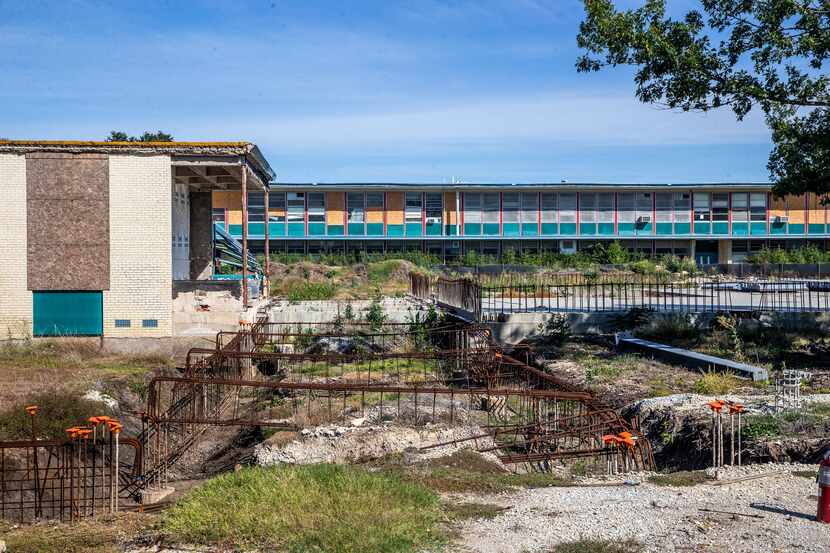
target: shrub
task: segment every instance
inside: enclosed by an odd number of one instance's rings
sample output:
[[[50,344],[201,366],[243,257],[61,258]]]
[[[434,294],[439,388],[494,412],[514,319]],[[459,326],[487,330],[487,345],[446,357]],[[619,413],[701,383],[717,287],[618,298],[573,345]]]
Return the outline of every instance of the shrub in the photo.
[[[301,281],[297,282],[292,282],[288,287],[286,294],[288,300],[292,302],[319,300],[327,300],[333,298],[336,293],[336,289],[333,284],[326,282],[318,282]]]
[[[175,541],[196,544],[219,544],[224,547],[244,549],[275,550],[290,552],[319,551],[338,553],[369,551],[394,553],[425,550],[442,542],[444,537],[438,526],[442,515],[438,495],[425,487],[386,473],[371,473],[360,468],[322,464],[305,466],[254,467],[222,475],[206,482],[165,513],[160,528]]]
[[[37,405],[39,409],[35,421],[38,438],[57,439],[66,437],[65,430],[70,427],[85,424],[89,417],[100,415],[112,415],[111,410],[103,403],[85,399],[77,393],[49,391],[37,393],[29,396],[23,401],[9,407],[0,413],[0,438],[7,439],[31,439],[31,418],[25,410],[26,406]]]
[[[672,273],[686,273],[693,274],[697,272],[697,266],[693,259],[686,257],[679,257],[675,255],[665,255],[660,258],[660,264],[668,271]]]
[[[571,334],[570,324],[567,315],[559,314],[552,314],[543,325],[540,322],[540,330],[546,339],[545,341],[554,345],[562,345],[570,338]]]
[[[653,261],[646,259],[642,259],[631,264],[631,270],[635,273],[648,275],[656,273],[657,269],[656,265]]]
[[[712,371],[704,373],[702,377],[695,381],[694,386],[694,391],[699,394],[706,395],[721,395],[729,393],[736,389],[740,384],[740,380],[730,373],[719,373]]]
[[[377,296],[372,301],[370,305],[366,310],[365,320],[373,331],[378,331],[381,329],[387,318],[380,300]]]
[[[781,431],[779,419],[771,415],[756,415],[746,417],[746,419],[742,433],[749,438],[772,437],[779,435]]]

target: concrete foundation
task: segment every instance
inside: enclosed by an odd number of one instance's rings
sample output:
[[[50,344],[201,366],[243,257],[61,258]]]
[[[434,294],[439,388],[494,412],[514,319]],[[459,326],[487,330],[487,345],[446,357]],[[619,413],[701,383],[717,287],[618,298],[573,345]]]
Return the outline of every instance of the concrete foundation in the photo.
[[[338,315],[343,316],[348,305],[351,305],[355,320],[364,320],[367,310],[371,304],[371,300],[327,301],[308,301],[291,303],[286,300],[274,300],[269,309],[269,321],[275,323],[302,322],[332,322]],[[419,311],[426,311],[427,307],[420,301],[408,298],[384,298],[380,301],[388,322],[408,322]]]
[[[191,281],[174,281],[173,286],[173,335],[179,337],[215,335],[220,330],[236,330],[243,312],[241,282],[234,281],[189,280]]]

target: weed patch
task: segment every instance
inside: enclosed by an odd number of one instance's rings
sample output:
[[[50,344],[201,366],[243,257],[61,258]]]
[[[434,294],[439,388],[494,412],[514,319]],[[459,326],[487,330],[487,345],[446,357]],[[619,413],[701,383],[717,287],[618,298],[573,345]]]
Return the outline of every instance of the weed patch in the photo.
[[[7,439],[31,439],[31,418],[25,410],[27,405],[36,405],[40,408],[35,421],[38,437],[53,439],[65,437],[65,429],[69,427],[84,423],[91,416],[111,414],[109,408],[103,403],[87,400],[76,393],[51,391],[53,392],[43,392],[29,396],[23,401],[12,406],[0,413],[0,437]]]
[[[581,539],[581,540],[560,544],[556,546],[552,549],[552,553],[638,553],[644,550],[643,544],[633,539],[621,540],[607,540]]]
[[[290,302],[294,302],[332,299],[336,293],[336,287],[332,284],[325,282],[295,281],[290,281],[285,288],[285,295]]]
[[[144,527],[148,526],[149,521],[144,516],[135,514],[124,514],[117,517],[105,517],[94,520],[87,520],[71,524],[42,523],[15,528],[0,522],[0,534],[10,552],[17,553],[114,553],[123,551],[122,543]]]
[[[712,371],[704,373],[702,377],[695,381],[694,386],[694,391],[699,394],[706,395],[720,395],[730,393],[741,385],[741,381],[731,373],[719,373]]]
[[[444,512],[451,521],[459,521],[475,519],[482,519],[487,520],[492,519],[499,515],[507,509],[498,505],[482,503],[448,503],[444,505]]]
[[[693,486],[710,481],[710,479],[704,472],[694,471],[680,471],[676,472],[655,475],[648,478],[648,482],[660,486],[684,487]]]
[[[777,418],[771,415],[756,415],[747,417],[745,425],[743,429],[743,435],[750,438],[772,437],[781,434],[780,422]]]
[[[372,473],[359,468],[321,464],[306,466],[256,467],[222,475],[205,483],[163,515],[161,527],[166,536],[177,542],[201,544],[217,544],[225,547],[271,549],[288,552],[317,551],[340,553],[364,551],[390,553],[416,551],[443,542],[444,536],[438,527],[441,516],[441,508],[437,494],[423,487],[388,474]]]

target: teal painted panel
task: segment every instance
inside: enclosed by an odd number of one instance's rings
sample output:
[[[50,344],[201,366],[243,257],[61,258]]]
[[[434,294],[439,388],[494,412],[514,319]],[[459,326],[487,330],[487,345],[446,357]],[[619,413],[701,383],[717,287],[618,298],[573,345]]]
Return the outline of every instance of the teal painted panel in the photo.
[[[697,234],[707,234],[707,235],[711,233],[711,223],[698,223],[697,221],[694,225],[694,233]]]
[[[366,228],[366,234],[369,236],[384,236],[384,223],[367,223]]]
[[[348,223],[348,236],[363,236],[365,233],[365,225],[362,223]]]
[[[646,234],[652,234],[653,230],[653,228],[652,223],[647,223],[643,224],[640,224],[636,225],[637,234],[639,235]]]
[[[615,232],[614,223],[598,223],[598,228],[597,230],[599,235],[606,236],[613,236]]]
[[[386,231],[388,237],[404,237],[404,225],[389,225],[388,223]]]
[[[242,233],[242,225],[240,224],[230,224],[228,227],[228,232],[231,236],[236,237],[241,237]]]
[[[287,223],[287,232],[289,237],[305,237],[305,223]]]
[[[809,224],[809,234],[824,234],[825,232],[825,225],[821,224]]]
[[[782,235],[786,234],[786,223],[778,223],[772,222],[770,226],[770,234],[777,235]]]
[[[803,224],[789,224],[788,230],[788,234],[792,235],[793,234],[804,234],[805,230],[805,225]]]
[[[732,236],[748,236],[749,232],[749,223],[739,222],[733,222],[732,227]]]
[[[523,236],[538,236],[538,225],[535,223],[523,223],[521,228],[521,232]]]
[[[308,232],[309,236],[325,236],[326,231],[326,227],[325,223],[321,223],[317,222],[318,223],[308,223]]]
[[[464,226],[464,235],[470,235],[474,236],[476,235],[480,235],[482,231],[482,227],[481,224],[465,223]]]
[[[623,235],[633,235],[635,231],[635,224],[631,223],[618,223],[618,234]]]
[[[421,223],[406,223],[406,236],[422,236],[422,227]]]
[[[265,223],[248,223],[248,235],[264,236],[265,228]]]
[[[729,224],[726,222],[715,222],[711,225],[713,226],[712,233],[715,234],[722,234],[726,235],[729,231]]]
[[[672,235],[673,231],[673,223],[666,223],[655,223],[656,229],[656,235]]]
[[[483,226],[483,234],[488,236],[493,235],[497,236],[499,233],[499,223],[485,223]]]
[[[577,227],[576,223],[561,223],[559,229],[561,235],[576,235]]]
[[[753,235],[765,235],[767,232],[767,224],[764,222],[750,222],[750,233]]]
[[[442,236],[442,225],[439,223],[426,223],[426,236]]]
[[[457,234],[457,226],[455,225],[447,224],[444,228],[444,234],[447,236],[456,236]]]
[[[554,235],[558,234],[558,225],[555,223],[542,223],[542,235]]]
[[[596,223],[580,223],[579,227],[580,229],[580,235],[596,235]]]
[[[33,336],[101,336],[103,332],[103,314],[102,291],[33,291]]]
[[[520,228],[518,223],[503,223],[502,230],[503,236],[519,236],[520,232]]]
[[[344,236],[344,225],[327,225],[327,236]]]
[[[269,237],[276,237],[274,236],[280,237],[285,236],[285,223],[269,223]]]
[[[675,223],[674,228],[674,233],[678,235],[686,235],[691,234],[691,223]]]

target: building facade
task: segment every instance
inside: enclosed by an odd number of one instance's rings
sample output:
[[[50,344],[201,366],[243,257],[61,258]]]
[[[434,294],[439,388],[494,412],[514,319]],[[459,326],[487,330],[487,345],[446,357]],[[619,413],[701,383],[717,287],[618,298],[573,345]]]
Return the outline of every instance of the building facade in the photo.
[[[0,212],[8,226],[4,231],[5,243],[0,264],[0,339],[48,336],[100,336],[106,338],[168,338],[173,336],[173,290],[174,282],[211,277],[213,261],[213,225],[209,224],[213,189],[241,191],[241,182],[253,191],[263,190],[274,174],[255,146],[248,143],[139,143],[59,141],[0,141]]]
[[[495,256],[509,249],[518,252],[558,251],[566,253],[592,248],[597,242],[618,240],[629,249],[655,255],[670,253],[695,258],[699,264],[737,262],[764,246],[796,247],[812,241],[824,249],[830,236],[830,211],[816,195],[773,197],[770,184],[754,183],[619,185],[587,184],[478,185],[379,184],[346,183],[338,184],[271,184],[266,207],[264,194],[251,194],[248,199],[248,238],[259,251],[263,250],[267,220],[270,250],[290,253],[424,251],[451,259],[472,251]],[[242,211],[240,194],[215,190],[212,207],[213,220],[237,238],[242,236]]]

